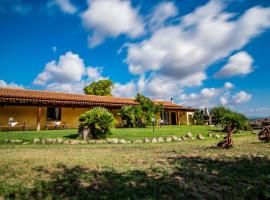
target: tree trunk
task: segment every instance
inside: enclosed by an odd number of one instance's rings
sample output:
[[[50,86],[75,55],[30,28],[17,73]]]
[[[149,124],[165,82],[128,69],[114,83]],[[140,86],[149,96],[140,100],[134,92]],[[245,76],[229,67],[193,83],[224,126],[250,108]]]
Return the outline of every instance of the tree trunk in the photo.
[[[87,140],[91,138],[91,129],[88,127],[81,127],[78,129],[78,133],[83,140]]]

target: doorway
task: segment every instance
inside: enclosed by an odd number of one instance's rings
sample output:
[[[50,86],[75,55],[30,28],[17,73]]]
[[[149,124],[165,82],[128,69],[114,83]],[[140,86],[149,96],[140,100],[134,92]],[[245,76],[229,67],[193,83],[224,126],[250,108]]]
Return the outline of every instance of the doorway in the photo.
[[[176,125],[176,112],[171,112],[171,125]]]

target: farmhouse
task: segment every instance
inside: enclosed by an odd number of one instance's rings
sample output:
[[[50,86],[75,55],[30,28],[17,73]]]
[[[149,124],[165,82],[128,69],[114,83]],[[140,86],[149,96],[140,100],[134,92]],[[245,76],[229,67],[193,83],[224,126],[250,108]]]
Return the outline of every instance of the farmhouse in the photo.
[[[0,126],[1,130],[6,130],[10,129],[15,130],[23,130],[21,129],[36,130],[47,129],[60,127],[65,128],[77,128],[79,124],[78,119],[81,114],[94,107],[99,106],[107,108],[114,116],[117,122],[117,126],[122,126],[123,121],[118,114],[122,106],[131,105],[136,105],[137,103],[134,99],[91,95],[71,94],[65,93],[33,90],[6,88],[0,88]],[[174,125],[189,124],[192,122],[192,117],[194,109],[181,106],[180,105],[165,101],[153,101],[157,104],[163,104],[164,110],[158,114],[158,118],[163,120],[168,124]]]

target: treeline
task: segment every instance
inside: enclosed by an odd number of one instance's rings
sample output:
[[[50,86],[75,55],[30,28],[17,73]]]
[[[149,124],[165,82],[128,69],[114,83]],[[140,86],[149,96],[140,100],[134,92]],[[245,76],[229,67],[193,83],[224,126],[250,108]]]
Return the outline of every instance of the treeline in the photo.
[[[213,125],[219,126],[226,127],[229,125],[234,125],[236,129],[240,130],[241,129],[250,129],[247,117],[242,113],[233,111],[230,109],[223,106],[216,106],[218,107],[213,107],[210,111],[211,121]],[[198,125],[202,125],[204,122],[204,110],[202,109],[198,109],[200,110],[196,110],[193,117],[194,123]]]

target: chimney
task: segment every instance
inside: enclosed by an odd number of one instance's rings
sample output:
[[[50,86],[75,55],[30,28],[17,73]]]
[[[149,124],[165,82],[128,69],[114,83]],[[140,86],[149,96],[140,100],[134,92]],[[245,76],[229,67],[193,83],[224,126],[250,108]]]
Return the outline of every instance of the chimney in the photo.
[[[171,98],[171,103],[175,103],[173,101],[173,98]]]

